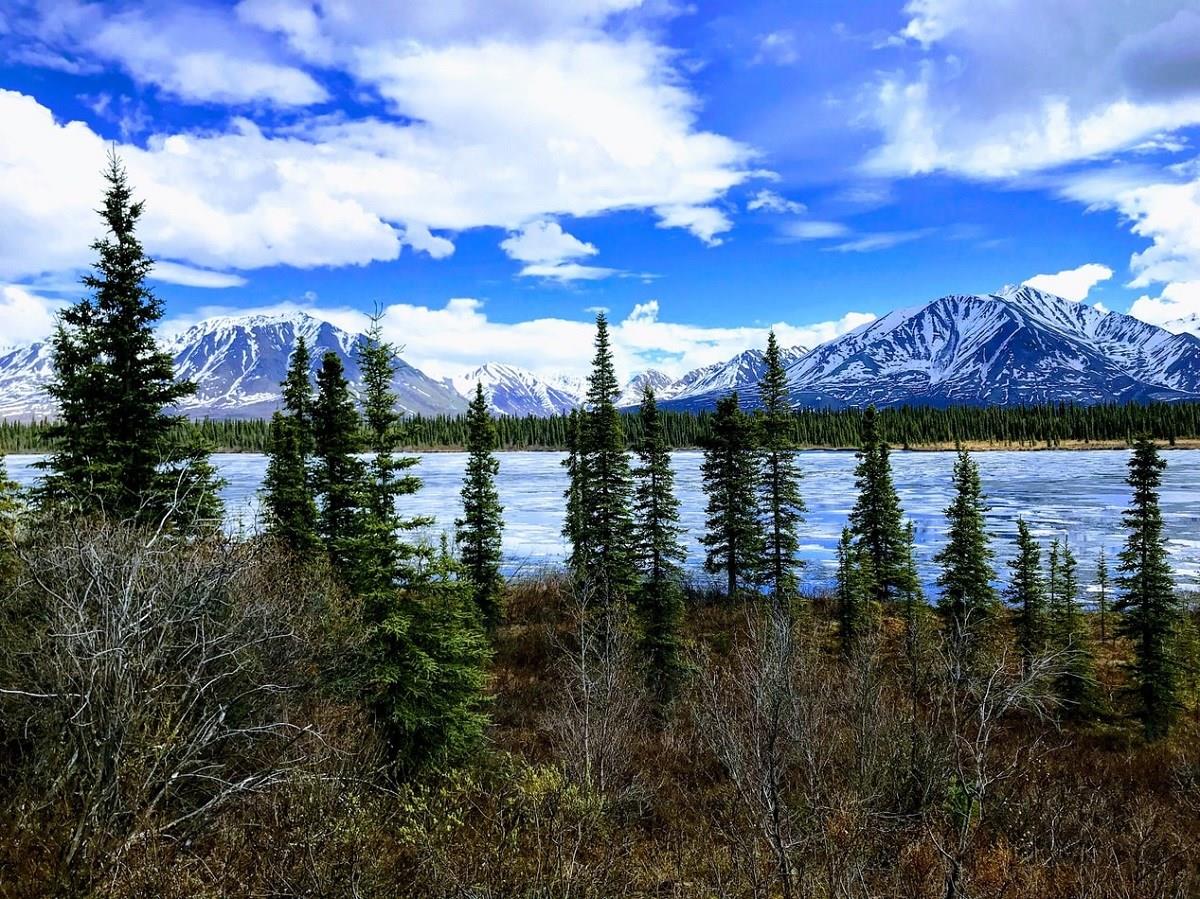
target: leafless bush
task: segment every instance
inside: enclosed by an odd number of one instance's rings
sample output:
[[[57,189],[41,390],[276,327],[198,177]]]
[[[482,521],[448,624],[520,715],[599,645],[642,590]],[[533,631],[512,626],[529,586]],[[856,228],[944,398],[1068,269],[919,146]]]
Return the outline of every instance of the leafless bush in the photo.
[[[40,624],[28,650],[5,672],[0,694],[24,719],[23,806],[15,811],[17,839],[41,843],[49,865],[72,890],[118,876],[125,859],[143,842],[179,840],[200,832],[233,799],[263,792],[288,780],[324,751],[315,726],[295,721],[293,693],[304,676],[303,647],[277,598],[286,591],[266,592],[251,574],[258,571],[257,547],[213,537],[183,543],[122,526],[98,524],[88,529],[64,526],[40,537],[23,551],[24,584],[18,589],[39,612]]]
[[[573,780],[593,792],[614,797],[627,788],[637,737],[646,728],[646,706],[628,619],[620,606],[599,602],[587,585],[571,588],[566,603],[567,633],[559,639],[558,692],[547,723],[555,747]]]
[[[826,706],[820,699],[820,688],[808,677],[812,651],[801,645],[792,622],[785,614],[769,611],[750,620],[747,641],[735,649],[727,665],[701,661],[700,694],[695,704],[700,732],[730,777],[738,802],[767,846],[778,885],[785,899],[794,895],[797,877],[791,855],[804,841],[805,817],[818,806],[815,795],[827,782],[829,759],[820,744],[827,727]],[[790,782],[799,773],[807,785],[808,803],[793,803]],[[756,895],[770,891],[748,870]]]

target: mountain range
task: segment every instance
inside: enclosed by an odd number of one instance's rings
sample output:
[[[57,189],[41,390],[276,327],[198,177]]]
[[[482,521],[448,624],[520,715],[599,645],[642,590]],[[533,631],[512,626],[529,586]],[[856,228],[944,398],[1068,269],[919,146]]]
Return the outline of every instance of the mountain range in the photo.
[[[1182,323],[1177,334],[1123,314],[1107,312],[1023,286],[984,295],[949,295],[910,309],[898,310],[814,348],[793,347],[783,352],[792,402],[813,407],[980,404],[1173,400],[1200,400],[1200,338]],[[227,316],[202,321],[167,342],[180,377],[196,381],[197,393],[180,406],[189,417],[250,418],[269,416],[279,402],[279,384],[298,337],[302,335],[313,350],[314,368],[326,350],[339,355],[353,385],[359,380],[355,349],[363,338],[301,312],[287,314]],[[436,379],[400,359],[393,387],[405,412],[460,414],[480,382],[495,414],[544,416],[568,411],[584,402],[586,381],[566,376],[547,378],[511,365],[490,361],[455,378]],[[625,386],[618,403],[629,408],[638,404],[644,384],[652,386],[664,408],[710,410],[718,398],[735,390],[753,407],[764,364],[763,351],[754,349],[675,378],[654,369],[639,373]],[[53,416],[55,406],[44,390],[51,373],[51,351],[45,342],[0,350],[0,419],[27,419]]]

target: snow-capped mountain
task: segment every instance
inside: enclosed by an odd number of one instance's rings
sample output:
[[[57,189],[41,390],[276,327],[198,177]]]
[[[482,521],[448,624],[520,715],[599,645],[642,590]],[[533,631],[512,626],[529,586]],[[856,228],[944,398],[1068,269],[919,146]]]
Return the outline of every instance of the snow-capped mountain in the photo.
[[[51,376],[52,356],[50,342],[39,342],[0,350],[0,420],[34,420],[53,416],[57,408],[55,402],[46,392],[45,388]]]
[[[194,418],[253,418],[269,416],[279,405],[279,385],[298,337],[303,335],[312,353],[314,372],[325,352],[334,351],[341,359],[352,386],[357,386],[360,374],[354,351],[363,338],[301,312],[283,314],[218,317],[202,321],[164,344],[173,356],[178,377],[196,381],[197,393],[181,402],[179,410]],[[33,418],[53,415],[55,406],[44,390],[51,374],[49,345],[38,343],[0,355],[0,418]],[[401,411],[422,413],[465,411],[466,401],[450,387],[400,360],[393,386]]]
[[[645,387],[649,385],[655,392],[656,398],[660,400],[668,398],[673,395],[672,389],[677,381],[669,375],[656,369],[650,369],[631,378],[626,384],[617,402],[620,407],[627,407],[640,405]]]
[[[579,405],[581,398],[569,382],[547,380],[519,367],[492,362],[452,379],[451,384],[459,394],[468,399],[474,397],[477,382],[483,384],[484,392],[493,413],[511,416],[546,416],[568,412]]]
[[[737,390],[745,405],[753,405],[757,392],[758,383],[765,369],[764,350],[749,349],[728,360],[693,370],[676,381],[660,394],[666,406],[677,409],[706,408],[714,406],[717,399]],[[809,352],[806,348],[798,346],[782,350],[781,354],[786,368],[792,366]]]
[[[1174,334],[1189,333],[1193,335],[1200,336],[1200,313],[1191,313],[1191,314],[1168,322],[1163,325],[1164,329]]]
[[[1192,335],[1176,335],[1123,314],[1107,313],[1026,287],[1008,287],[996,294],[977,296],[946,296],[918,308],[898,310],[823,345],[796,361],[787,371],[793,400],[803,405],[1008,404],[1060,401],[1091,403],[1107,401],[1200,398],[1200,340]]]

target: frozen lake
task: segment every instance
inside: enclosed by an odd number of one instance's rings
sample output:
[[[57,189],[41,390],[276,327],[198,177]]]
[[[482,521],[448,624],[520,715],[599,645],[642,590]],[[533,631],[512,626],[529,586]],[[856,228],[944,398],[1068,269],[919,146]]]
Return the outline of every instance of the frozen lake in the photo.
[[[1001,564],[1009,556],[1017,516],[1024,516],[1040,539],[1066,535],[1080,560],[1081,580],[1089,580],[1097,552],[1104,546],[1111,559],[1124,543],[1119,518],[1130,495],[1125,483],[1127,451],[1089,451],[983,452],[976,455],[992,508],[988,518]],[[557,453],[501,452],[499,488],[505,511],[504,549],[509,570],[517,571],[560,562],[566,551],[560,531],[566,478]],[[830,582],[834,566],[834,549],[854,498],[853,483],[854,453],[805,451],[800,454],[804,474],[803,491],[809,509],[800,552],[809,563],[805,580],[813,586]],[[953,452],[895,452],[892,457],[896,485],[906,513],[914,521],[923,576],[930,582],[934,575],[930,560],[942,543],[944,532],[943,508],[948,504]],[[1161,498],[1172,561],[1181,587],[1200,588],[1200,451],[1178,450],[1164,453],[1168,463]],[[459,491],[465,456],[460,453],[423,454],[416,470],[425,481],[420,493],[403,501],[406,513],[435,516],[439,528],[450,528],[459,510]],[[214,462],[228,483],[224,493],[231,528],[253,531],[257,526],[257,493],[265,467],[265,457],[251,454],[214,455]],[[692,565],[703,561],[697,541],[703,529],[704,500],[701,490],[699,452],[679,452],[673,457]],[[36,480],[38,456],[12,455],[5,457],[10,476],[24,486]]]

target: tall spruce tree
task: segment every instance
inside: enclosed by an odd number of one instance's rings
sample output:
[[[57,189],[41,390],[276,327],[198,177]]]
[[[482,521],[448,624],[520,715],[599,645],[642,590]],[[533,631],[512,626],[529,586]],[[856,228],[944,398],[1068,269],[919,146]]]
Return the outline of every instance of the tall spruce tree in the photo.
[[[740,408],[738,397],[736,392],[718,400],[711,422],[709,439],[705,447],[701,472],[706,497],[706,532],[700,542],[707,549],[705,566],[709,572],[724,574],[730,599],[740,595],[743,590],[754,590],[760,582],[763,554],[763,538],[755,502],[758,477],[757,457],[754,447],[754,429],[752,421]]]
[[[1106,554],[1103,546],[1098,553],[1096,568],[1097,603],[1100,635],[1101,642],[1107,642],[1109,631],[1109,596],[1110,582]]]
[[[759,384],[760,412],[757,418],[757,431],[760,475],[757,483],[760,515],[763,525],[764,583],[778,607],[789,610],[797,595],[799,560],[795,557],[799,546],[798,531],[805,509],[799,486],[801,476],[792,432],[792,417],[785,370],[774,330],[769,332],[764,361],[765,369]]]
[[[365,427],[365,449],[371,454],[368,463],[360,463],[363,480],[361,495],[362,508],[358,522],[359,532],[354,535],[359,544],[357,564],[366,585],[392,584],[406,575],[406,568],[417,551],[400,536],[432,524],[432,518],[403,516],[398,507],[399,498],[415,494],[421,487],[420,479],[409,471],[419,462],[419,457],[396,455],[401,417],[396,410],[396,396],[392,388],[397,366],[398,349],[383,339],[381,317],[376,313],[369,328],[356,347],[356,356],[362,380],[362,422]]]
[[[433,523],[430,518],[403,516],[398,502],[420,489],[421,480],[409,471],[419,459],[396,454],[400,421],[392,388],[399,351],[384,339],[378,315],[356,350],[362,378],[362,410],[370,461],[359,467],[360,486],[356,493],[360,506],[347,544],[351,586],[362,596],[367,635],[367,668],[369,700],[399,770],[411,771],[461,757],[480,739],[485,721],[483,689],[490,652],[473,593],[474,583],[450,555],[444,536],[440,550],[402,540],[402,535]]]
[[[647,663],[651,690],[660,701],[669,700],[674,693],[679,677],[679,632],[682,613],[682,564],[686,553],[680,542],[683,530],[679,523],[679,501],[674,492],[674,474],[653,388],[648,385],[644,388],[640,409],[643,437],[637,449],[638,464],[634,471],[635,487],[634,499],[635,557],[641,580],[634,597],[641,628],[642,650]]]
[[[857,455],[858,463],[855,472],[858,497],[850,516],[851,528],[855,537],[870,557],[872,581],[867,587],[874,601],[885,602],[899,594],[900,567],[903,563],[905,534],[901,508],[892,477],[889,447],[880,434],[877,414],[874,406],[868,406],[863,415],[861,445]]]
[[[503,581],[500,568],[503,507],[500,503],[495,481],[499,468],[499,462],[494,454],[497,444],[497,432],[481,383],[477,383],[475,395],[468,409],[466,448],[468,456],[461,495],[464,513],[456,522],[456,533],[463,569],[473,585],[474,599],[486,627],[491,631],[500,623],[503,614],[502,603]]]
[[[1055,689],[1073,717],[1085,717],[1093,713],[1096,705],[1094,659],[1080,602],[1076,560],[1067,541],[1061,543],[1056,539],[1052,545],[1055,573],[1048,618],[1048,635],[1051,648],[1063,654],[1064,660],[1056,680]]]
[[[1179,603],[1174,588],[1163,535],[1163,524],[1158,495],[1165,463],[1154,443],[1144,436],[1136,441],[1130,458],[1127,482],[1133,491],[1129,508],[1122,514],[1128,537],[1119,558],[1117,584],[1120,594],[1114,608],[1122,615],[1117,630],[1132,642],[1134,653],[1132,672],[1138,714],[1148,738],[1155,739],[1168,735],[1177,707],[1177,663],[1173,656],[1171,640],[1179,613]]]
[[[855,654],[861,642],[869,618],[870,562],[865,548],[855,542],[850,527],[844,527],[837,548],[836,597],[839,627],[839,643],[843,657],[849,658]]]
[[[596,318],[595,353],[587,392],[581,451],[586,477],[580,541],[585,548],[580,573],[583,581],[596,590],[604,603],[629,598],[635,583],[633,560],[631,502],[632,487],[630,463],[621,416],[615,405],[621,390],[614,367],[606,317],[602,312]]]
[[[324,353],[317,375],[317,397],[313,408],[314,466],[313,481],[320,498],[318,522],[320,536],[337,573],[352,589],[358,586],[358,542],[362,534],[362,516],[364,477],[364,464],[358,456],[360,423],[341,360],[334,351]]]
[[[52,340],[53,374],[47,391],[58,402],[59,418],[49,432],[57,451],[43,464],[48,470],[39,494],[43,503],[87,514],[101,514],[120,520],[157,525],[167,520],[182,528],[220,525],[219,483],[205,448],[184,425],[183,418],[164,411],[195,392],[195,384],[175,379],[172,357],[158,346],[154,328],[163,316],[163,305],[145,283],[154,263],[145,253],[135,231],[144,209],[142,201],[135,201],[122,164],[114,152],[104,174],[107,186],[100,214],[107,232],[91,245],[98,257],[93,270],[81,281],[91,294],[62,311]]]
[[[948,524],[947,543],[934,559],[942,567],[937,582],[941,592],[937,606],[949,624],[951,637],[956,647],[969,650],[974,647],[992,622],[997,602],[993,585],[995,574],[992,564],[994,556],[986,529],[985,514],[987,507],[977,465],[965,450],[960,447],[953,474],[954,498],[945,511]]]
[[[568,487],[564,493],[565,513],[562,534],[570,546],[568,561],[569,568],[578,575],[584,571],[587,547],[584,541],[585,513],[589,484],[584,446],[584,431],[585,413],[578,409],[572,409],[565,423],[565,441],[566,455],[561,464],[567,471]]]
[[[279,539],[296,553],[305,553],[317,545],[317,511],[310,468],[313,445],[312,413],[313,401],[310,375],[311,357],[304,338],[299,336],[282,387],[283,409],[274,414],[270,423],[267,467],[263,487],[263,502],[267,517],[268,532]]]
[[[1046,648],[1046,602],[1045,583],[1042,576],[1040,548],[1023,519],[1018,519],[1017,553],[1008,563],[1012,573],[1008,598],[1017,610],[1017,642],[1023,661],[1027,663]]]

